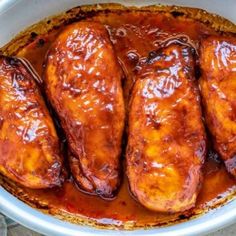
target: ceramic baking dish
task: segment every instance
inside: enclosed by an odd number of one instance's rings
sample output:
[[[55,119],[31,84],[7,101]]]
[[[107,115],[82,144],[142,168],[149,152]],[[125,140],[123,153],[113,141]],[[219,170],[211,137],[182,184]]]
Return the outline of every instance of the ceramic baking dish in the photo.
[[[236,200],[234,200],[195,219],[190,220],[186,222],[164,227],[145,230],[140,229],[131,231],[119,230],[106,230],[98,229],[86,226],[77,225],[64,222],[53,217],[42,213],[20,201],[1,187],[0,188],[0,211],[21,224],[43,234],[47,235],[66,236],[78,235],[82,236],[97,235],[166,235],[202,235],[222,228],[236,222]],[[0,0],[0,48],[11,39],[19,32],[25,28],[48,16],[56,14],[76,6],[85,4],[117,2],[126,5],[133,5],[137,6],[144,5],[156,4],[160,3],[165,4],[187,6],[200,8],[220,15],[236,23],[236,2],[233,0],[212,0],[208,1],[202,0],[194,1],[196,0],[148,1],[114,1],[104,1],[56,0],[51,0],[47,1],[41,0],[34,0],[30,1],[24,0]]]

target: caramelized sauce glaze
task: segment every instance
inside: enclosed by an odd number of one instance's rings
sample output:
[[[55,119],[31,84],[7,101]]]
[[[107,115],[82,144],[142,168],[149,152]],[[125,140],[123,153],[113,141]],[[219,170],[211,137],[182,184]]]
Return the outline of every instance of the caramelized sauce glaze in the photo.
[[[204,211],[221,203],[223,199],[231,193],[236,190],[236,182],[226,171],[224,166],[218,159],[217,155],[213,152],[209,152],[208,157],[203,168],[204,178],[203,185],[197,200],[197,204],[195,208],[181,214],[166,214],[153,212],[145,208],[135,201],[130,193],[125,175],[117,196],[113,201],[107,201],[95,196],[88,195],[81,192],[76,186],[72,179],[68,179],[61,188],[57,188],[45,190],[31,190],[26,188],[22,188],[23,193],[28,195],[43,208],[49,209],[52,214],[58,214],[58,211],[78,216],[78,223],[80,217],[84,217],[96,222],[98,224],[129,228],[134,226],[139,227],[158,225],[177,221]],[[178,34],[185,34],[190,37],[198,47],[199,40],[207,35],[214,35],[218,33],[200,22],[185,18],[184,16],[166,13],[145,12],[133,11],[124,12],[120,11],[106,11],[92,15],[88,20],[99,21],[106,25],[119,60],[126,75],[126,80],[124,85],[126,104],[133,84],[134,73],[138,68],[135,66],[147,57],[149,52],[158,48],[160,41],[168,37]],[[43,64],[45,59],[45,55],[49,47],[63,27],[62,26],[42,35],[34,36],[30,43],[17,52],[17,56],[23,57],[29,60],[40,75],[43,76]],[[72,222],[77,222],[74,218]],[[123,169],[125,173],[125,165]]]
[[[129,179],[130,189],[140,202],[149,209],[165,212],[180,212],[192,208],[195,204],[199,189],[202,177],[201,168],[206,156],[206,139],[205,130],[202,121],[202,116],[194,73],[195,61],[190,48],[188,46],[177,44],[172,44],[157,51],[153,51],[147,61],[143,63],[139,72],[132,90],[129,109],[128,142],[126,150],[127,168],[127,175]]]
[[[47,98],[51,103],[59,116],[62,126],[67,138],[71,153],[68,157],[72,174],[80,188],[89,193],[99,195],[104,198],[113,198],[120,183],[120,166],[121,146],[123,131],[125,120],[125,112],[123,98],[123,92],[121,82],[123,78],[122,70],[115,55],[107,30],[102,24],[90,21],[72,23],[62,32],[48,52],[44,77]]]

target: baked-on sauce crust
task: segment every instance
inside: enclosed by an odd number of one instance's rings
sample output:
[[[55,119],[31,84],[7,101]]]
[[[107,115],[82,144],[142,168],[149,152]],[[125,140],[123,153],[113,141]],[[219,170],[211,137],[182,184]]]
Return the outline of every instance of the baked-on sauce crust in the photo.
[[[160,41],[176,34],[186,34],[198,46],[202,39],[211,35],[230,35],[235,38],[236,26],[232,23],[222,18],[199,9],[195,9],[172,6],[163,6],[159,5],[140,8],[122,6],[117,4],[83,6],[72,9],[55,17],[52,17],[32,26],[18,36],[0,50],[4,54],[10,56],[14,55],[27,58],[42,77],[43,73],[45,57],[48,49],[66,25],[83,20],[100,22],[107,28],[116,53],[127,78],[123,81],[125,102],[128,105],[130,91],[134,82],[136,67],[140,61],[145,61],[149,52],[158,49]],[[76,223],[96,226],[106,228],[119,228],[132,229],[140,227],[150,227],[177,223],[199,215],[226,202],[235,196],[236,181],[226,170],[214,150],[208,152],[207,157],[202,169],[203,173],[203,182],[194,208],[181,213],[167,214],[148,210],[136,201],[130,194],[126,177],[124,176],[116,197],[111,201],[106,201],[98,197],[82,193],[77,187],[73,179],[66,180],[62,187],[49,190],[32,190],[16,185],[4,177],[0,177],[0,184],[10,192],[22,200],[46,213],[52,214],[61,219]]]

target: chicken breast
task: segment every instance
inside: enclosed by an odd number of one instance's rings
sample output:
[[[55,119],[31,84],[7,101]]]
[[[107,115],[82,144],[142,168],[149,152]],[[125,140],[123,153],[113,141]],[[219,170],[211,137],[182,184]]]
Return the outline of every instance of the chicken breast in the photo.
[[[59,117],[67,138],[71,153],[69,159],[72,173],[78,184],[82,189],[90,193],[99,195],[105,198],[112,198],[119,185],[119,180],[121,144],[125,115],[122,88],[121,83],[123,75],[122,71],[116,57],[106,29],[102,24],[94,22],[78,22],[67,27],[60,34],[48,53],[46,64],[45,77],[45,84],[48,97],[57,113]]]
[[[14,58],[0,56],[0,173],[18,183],[27,187],[36,189],[57,186],[61,184],[62,158],[59,151],[59,142],[54,125],[33,76],[21,60]]]
[[[192,208],[195,204],[202,178],[201,169],[205,158],[206,140],[204,128],[202,121],[197,87],[195,83],[194,72],[194,62],[190,47],[173,43],[166,47],[161,48],[156,52],[152,52],[146,62],[138,73],[132,93],[132,98],[130,102],[129,124],[128,143],[126,156],[127,162],[127,173],[131,191],[140,203],[151,210],[163,212],[180,212]]]
[[[213,139],[214,147],[224,161],[227,169],[236,178],[236,39],[222,36],[212,36],[202,41],[200,51],[201,55],[200,58],[200,62],[202,73],[202,77],[200,80],[201,93],[203,100],[206,122]]]

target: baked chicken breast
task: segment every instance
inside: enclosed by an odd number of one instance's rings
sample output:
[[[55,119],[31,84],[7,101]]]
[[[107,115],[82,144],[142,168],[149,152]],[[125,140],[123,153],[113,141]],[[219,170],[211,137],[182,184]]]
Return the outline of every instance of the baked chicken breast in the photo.
[[[211,36],[201,42],[200,53],[200,63],[202,72],[202,76],[200,80],[201,95],[203,100],[206,122],[213,139],[214,147],[224,161],[227,169],[236,178],[236,39],[222,36]]]
[[[33,76],[21,60],[4,56],[0,56],[0,172],[7,177],[16,182],[27,187],[35,189],[46,188],[60,185],[62,180],[61,174],[62,168],[62,158],[59,151],[59,142],[54,125],[40,92],[36,81]]]
[[[199,102],[199,96],[194,75],[194,61],[190,47],[173,43],[168,46],[161,48],[157,52],[152,52],[137,74],[136,82],[133,89],[130,104],[129,120],[128,141],[126,156],[127,164],[127,173],[131,191],[140,203],[151,210],[163,212],[180,212],[192,208],[195,204],[202,178],[201,170],[205,157],[206,141],[205,132],[201,116],[201,108]]]
[[[96,194],[106,198],[112,198],[120,183],[119,177],[120,165],[121,143],[125,116],[122,87],[121,85],[123,73],[116,57],[106,29],[102,24],[94,22],[78,22],[67,27],[61,33],[48,52],[46,63],[45,78],[45,84],[48,97],[59,117],[67,138],[71,154],[69,158],[72,173],[80,188],[92,194]]]

